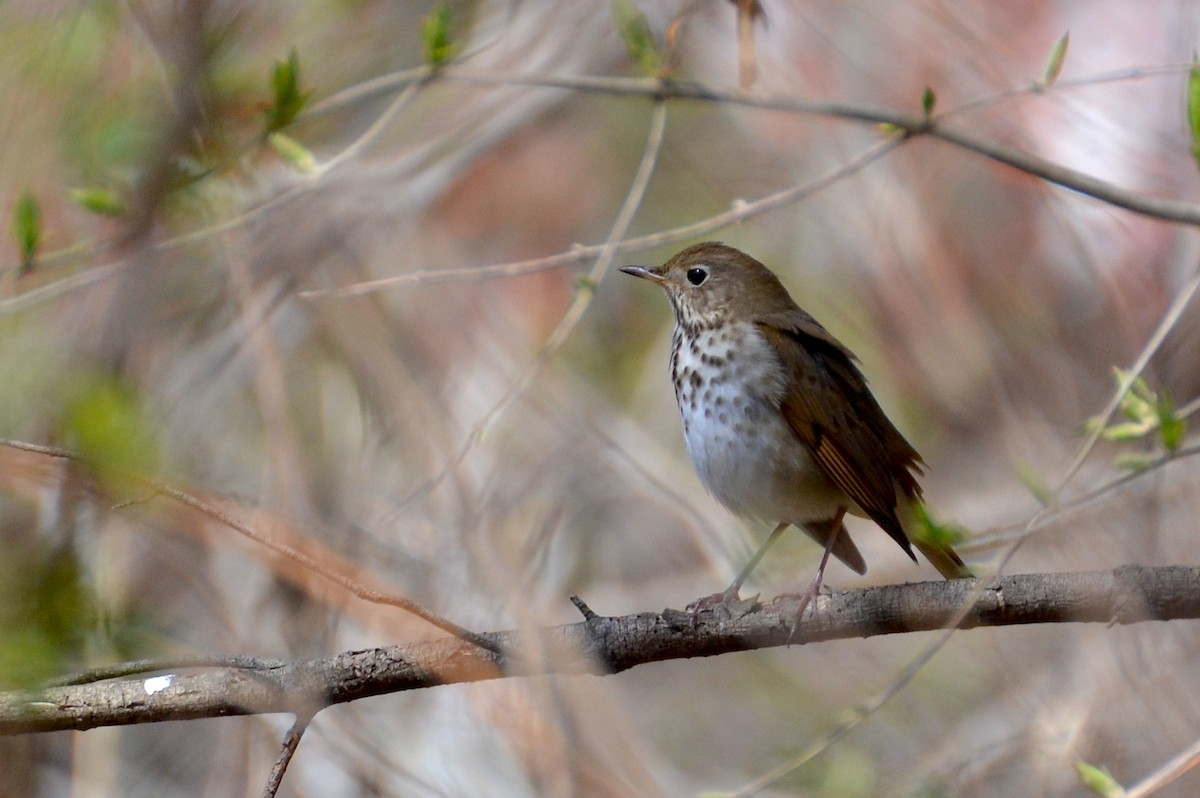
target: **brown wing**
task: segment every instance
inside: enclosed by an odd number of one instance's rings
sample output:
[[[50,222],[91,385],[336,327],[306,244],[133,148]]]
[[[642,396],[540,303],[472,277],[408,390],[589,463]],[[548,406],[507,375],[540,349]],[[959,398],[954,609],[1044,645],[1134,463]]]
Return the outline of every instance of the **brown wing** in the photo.
[[[919,471],[919,456],[885,416],[853,361],[853,355],[817,322],[799,309],[758,320],[757,327],[777,352],[795,387],[781,398],[781,412],[827,476],[915,560],[913,549],[897,515],[897,484],[912,497],[920,494],[913,470]]]

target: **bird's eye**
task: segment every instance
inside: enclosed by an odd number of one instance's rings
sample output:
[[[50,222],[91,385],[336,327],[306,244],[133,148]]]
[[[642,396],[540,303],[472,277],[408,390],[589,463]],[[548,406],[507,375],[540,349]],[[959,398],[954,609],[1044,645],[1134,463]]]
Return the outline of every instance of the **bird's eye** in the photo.
[[[687,281],[692,285],[697,287],[703,284],[708,277],[708,271],[705,269],[700,267],[696,267],[688,270],[686,274]]]

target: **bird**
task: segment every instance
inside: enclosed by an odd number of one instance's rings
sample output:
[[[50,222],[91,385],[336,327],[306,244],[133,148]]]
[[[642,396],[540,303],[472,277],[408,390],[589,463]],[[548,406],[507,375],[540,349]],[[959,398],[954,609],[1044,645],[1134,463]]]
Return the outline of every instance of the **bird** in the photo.
[[[858,574],[866,573],[866,562],[844,526],[845,514],[868,518],[881,528],[917,563],[914,544],[946,579],[969,577],[971,572],[949,543],[923,535],[916,515],[922,511],[922,458],[882,411],[859,368],[856,356],[810,314],[799,307],[774,273],[753,257],[724,243],[708,241],[684,249],[660,266],[623,265],[621,272],[650,281],[665,291],[675,316],[669,364],[688,452],[703,485],[720,503],[737,515],[777,525],[727,589],[692,604],[693,613],[710,604],[739,602],[740,589],[769,548],[790,525],[799,528],[824,548],[815,578],[803,594],[790,632],[793,636],[807,606],[818,595],[831,554]]]

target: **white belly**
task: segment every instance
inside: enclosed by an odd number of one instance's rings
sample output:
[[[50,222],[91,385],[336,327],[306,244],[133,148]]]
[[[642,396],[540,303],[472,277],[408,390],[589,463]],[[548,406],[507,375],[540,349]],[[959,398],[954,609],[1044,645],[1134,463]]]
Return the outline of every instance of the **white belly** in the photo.
[[[672,365],[687,448],[704,486],[731,511],[773,523],[788,521],[796,524],[832,518],[849,500],[825,476],[777,409],[783,387],[775,352],[750,323],[733,328],[700,332],[699,344],[681,346]]]

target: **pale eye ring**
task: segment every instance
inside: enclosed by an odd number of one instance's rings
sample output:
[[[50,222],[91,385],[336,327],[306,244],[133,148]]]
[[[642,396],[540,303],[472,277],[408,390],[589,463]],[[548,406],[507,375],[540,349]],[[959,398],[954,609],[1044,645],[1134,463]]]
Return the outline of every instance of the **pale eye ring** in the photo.
[[[703,284],[708,277],[708,271],[701,267],[693,267],[686,272],[686,279],[691,285],[697,287]]]

